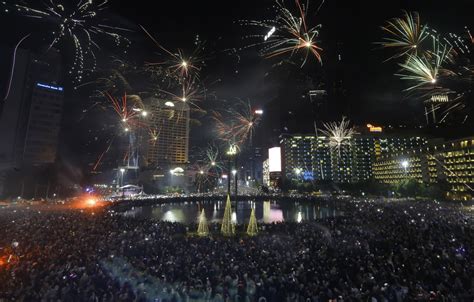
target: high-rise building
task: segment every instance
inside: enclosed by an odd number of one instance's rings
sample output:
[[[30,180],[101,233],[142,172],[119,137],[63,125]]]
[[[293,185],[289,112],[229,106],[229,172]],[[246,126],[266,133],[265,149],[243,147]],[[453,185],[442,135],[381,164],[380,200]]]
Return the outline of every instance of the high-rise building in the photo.
[[[188,161],[189,137],[189,121],[190,113],[189,106],[184,102],[174,102],[152,98],[145,101],[149,104],[151,114],[149,124],[151,129],[156,132],[156,136],[150,138],[148,143],[147,158],[147,162],[152,165],[163,168],[167,168],[176,165],[185,165]]]
[[[449,186],[449,194],[454,198],[472,198],[474,195],[474,136],[446,142],[439,140],[433,140],[427,145],[421,148],[414,148],[402,151],[388,153],[380,157],[374,162],[373,167],[374,179],[382,183],[395,184],[403,180],[413,179],[421,183],[430,184],[436,184],[445,179]]]
[[[41,186],[49,188],[50,179],[41,173],[48,170],[55,161],[57,156],[64,95],[64,88],[60,85],[61,77],[60,54],[52,48],[46,54],[38,55],[22,50],[16,50],[15,57],[15,63],[11,62],[11,73],[8,81],[0,117],[0,134],[2,141],[0,148],[0,166],[2,177],[0,181],[4,190],[0,194],[7,195],[46,196],[49,189],[37,189]],[[42,184],[47,181],[48,185]]]
[[[25,138],[23,153],[23,162],[29,164],[49,164],[54,163],[56,158],[59,134],[61,123],[63,100],[64,96],[63,91],[63,87],[48,84],[44,83],[36,82],[32,92],[31,100],[31,104]]]
[[[8,69],[8,73],[3,76],[2,94],[0,96],[1,103],[0,120],[0,135],[2,143],[0,145],[0,167],[3,167],[3,170],[14,167],[21,162],[21,156],[24,143],[24,135],[25,129],[23,126],[28,115],[29,108],[25,96],[25,82],[27,78],[28,68],[30,59],[30,55],[27,51],[19,49],[16,54],[16,62],[13,74],[9,74],[12,70]],[[7,58],[7,50],[1,49]],[[14,64],[11,62],[4,62],[7,64]],[[7,67],[12,68],[12,66]]]
[[[262,174],[263,184],[268,187],[270,186],[270,177],[269,164],[269,160],[267,157],[267,159],[263,161],[262,168]]]
[[[145,184],[145,190],[157,192],[162,190],[168,186],[186,188],[191,181],[186,174],[188,161],[190,109],[188,104],[184,102],[176,102],[154,98],[150,98],[144,101],[149,109],[148,124],[150,132],[145,150],[142,150],[146,156],[146,172],[140,177]]]
[[[317,137],[314,135],[283,135],[280,140],[280,144],[282,148],[283,169],[285,178],[290,179],[302,179],[307,181],[332,179],[331,159],[329,146],[327,138],[323,137]]]
[[[411,134],[387,135],[380,132],[369,133],[356,134],[352,138],[350,144],[344,146],[339,150],[332,150],[329,145],[329,140],[326,136],[306,135],[285,135],[281,137],[280,144],[282,146],[283,166],[283,175],[288,179],[297,179],[307,181],[322,181],[327,180],[339,183],[354,183],[367,181],[372,178],[372,163],[381,155],[425,146],[427,142],[426,138]],[[381,127],[372,128],[372,130],[377,129]]]
[[[313,89],[308,92],[311,103],[313,107],[314,116],[314,120],[318,123],[325,122],[329,119],[329,113],[328,94],[326,90],[320,89]]]

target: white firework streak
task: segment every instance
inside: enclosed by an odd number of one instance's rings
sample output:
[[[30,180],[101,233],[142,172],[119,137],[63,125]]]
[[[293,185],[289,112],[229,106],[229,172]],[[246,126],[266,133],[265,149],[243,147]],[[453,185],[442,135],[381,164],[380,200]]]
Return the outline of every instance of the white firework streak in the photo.
[[[99,18],[99,12],[105,10],[108,0],[95,1],[91,0],[86,1],[82,0],[72,4],[68,2],[50,0],[47,2],[41,2],[46,8],[40,9],[20,4],[12,3],[5,1],[0,3],[0,6],[4,7],[3,11],[7,13],[11,11],[26,17],[38,19],[47,23],[53,24],[57,26],[57,30],[52,32],[53,37],[49,45],[49,49],[60,43],[72,43],[74,50],[74,57],[72,65],[69,70],[69,73],[74,76],[73,82],[77,84],[82,81],[85,71],[87,58],[90,57],[92,63],[88,68],[93,72],[96,66],[95,51],[100,49],[98,43],[93,40],[93,35],[102,35],[112,38],[117,46],[123,45],[127,47],[131,44],[128,39],[117,33],[117,31],[131,31],[123,28],[106,25],[98,22],[104,18]]]
[[[291,56],[300,51],[305,53],[301,67],[305,65],[309,56],[312,55],[322,64],[322,59],[320,53],[322,49],[315,41],[319,36],[320,24],[312,27],[308,27],[306,19],[308,5],[304,6],[297,0],[295,2],[298,9],[298,15],[293,14],[289,9],[284,6],[283,2],[276,1],[275,9],[277,14],[275,20],[252,21],[240,21],[243,25],[259,27],[271,31],[264,34],[266,35],[248,35],[244,38],[257,38],[263,40],[246,46],[244,48],[259,46],[263,46],[261,53],[265,58],[270,58],[287,54]],[[324,1],[323,1],[318,9],[319,10]]]
[[[344,151],[345,147],[349,147],[352,143],[352,138],[356,133],[355,129],[350,126],[350,120],[343,117],[341,122],[332,122],[323,124],[324,129],[319,129],[324,135],[328,137],[329,141],[329,146],[332,152],[336,152],[341,157],[341,151]]]
[[[441,44],[437,38],[433,38],[433,49],[420,56],[416,55],[409,55],[407,61],[400,65],[405,73],[397,74],[401,79],[413,81],[415,84],[407,88],[406,91],[410,91],[422,88],[434,89],[438,79],[439,73],[442,68],[443,62],[444,64],[449,57],[451,47]]]

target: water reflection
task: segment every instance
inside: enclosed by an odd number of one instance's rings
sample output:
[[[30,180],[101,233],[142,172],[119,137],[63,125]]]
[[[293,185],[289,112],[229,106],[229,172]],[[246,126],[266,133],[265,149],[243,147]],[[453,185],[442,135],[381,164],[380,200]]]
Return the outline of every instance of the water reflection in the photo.
[[[309,202],[267,201],[241,201],[232,203],[232,221],[236,223],[248,223],[250,215],[251,209],[255,207],[255,212],[258,222],[271,223],[290,221],[300,222],[309,220],[322,219],[342,214],[336,210],[333,206],[317,204]],[[208,201],[204,202],[186,202],[154,205],[152,206],[132,207],[122,213],[123,216],[184,223],[190,223],[197,222],[201,209],[204,209],[206,216],[210,222],[220,222],[223,216],[224,208],[221,201]]]

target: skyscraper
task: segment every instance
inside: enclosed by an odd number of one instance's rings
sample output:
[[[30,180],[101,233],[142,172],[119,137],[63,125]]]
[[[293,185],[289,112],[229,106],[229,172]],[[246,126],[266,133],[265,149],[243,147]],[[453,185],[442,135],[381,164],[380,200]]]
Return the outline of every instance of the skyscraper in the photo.
[[[23,150],[23,162],[26,164],[50,164],[55,162],[57,151],[62,112],[63,100],[63,87],[51,85],[44,83],[36,82],[32,90],[31,103]]]
[[[60,86],[61,72],[60,55],[56,50],[52,49],[45,54],[39,55],[22,50],[17,50],[15,64],[11,63],[11,81],[8,81],[0,118],[0,135],[2,139],[0,150],[0,187],[2,195],[25,194],[25,196],[46,196],[49,189],[44,189],[42,194],[39,186],[48,186],[43,182],[50,182],[48,173],[42,174],[49,169],[56,159],[57,153],[64,95],[64,88]]]
[[[145,185],[148,191],[161,191],[167,186],[187,188],[186,167],[188,162],[189,136],[190,126],[189,128],[190,112],[189,105],[180,101],[176,102],[154,98],[145,99],[145,103],[149,109],[149,115],[148,124],[150,133],[144,152],[146,160],[147,171],[141,178]]]
[[[328,180],[338,183],[355,183],[367,181],[373,177],[372,165],[378,157],[395,152],[402,152],[409,149],[416,148],[421,148],[427,144],[427,138],[413,134],[403,133],[387,135],[379,132],[360,133],[353,136],[349,145],[342,148],[340,152],[332,150],[329,146],[329,142],[328,137],[312,135],[283,135],[280,144],[282,146],[283,160],[283,175],[288,179],[297,179],[307,181],[323,181]],[[371,129],[377,129],[382,127],[372,127]]]
[[[156,136],[151,137],[148,142],[147,159],[148,163],[157,167],[164,168],[168,168],[177,165],[182,165],[188,163],[189,135],[189,114],[190,116],[189,106],[184,102],[174,102],[152,98],[145,101],[149,104],[151,116],[149,123],[150,128],[156,133]]]

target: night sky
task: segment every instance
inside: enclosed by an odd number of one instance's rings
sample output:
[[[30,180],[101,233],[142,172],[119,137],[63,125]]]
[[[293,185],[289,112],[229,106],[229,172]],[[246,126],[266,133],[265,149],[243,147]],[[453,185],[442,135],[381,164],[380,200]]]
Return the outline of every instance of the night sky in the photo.
[[[443,1],[426,0],[388,1],[356,1],[326,0],[317,15],[308,15],[313,24],[322,23],[320,42],[322,49],[323,66],[311,59],[300,72],[293,70],[286,75],[280,68],[271,67],[277,60],[264,60],[257,55],[256,49],[240,51],[237,56],[229,50],[238,49],[245,45],[246,28],[239,25],[237,20],[273,18],[272,0],[207,1],[168,1],[110,0],[107,14],[108,22],[134,31],[125,35],[133,42],[129,54],[120,57],[131,62],[152,61],[157,58],[157,49],[139,28],[138,23],[147,28],[163,46],[169,49],[181,48],[186,51],[192,48],[196,35],[205,42],[206,66],[201,75],[216,98],[202,105],[208,110],[226,106],[237,98],[251,100],[256,106],[265,108],[268,112],[256,137],[256,143],[265,146],[273,144],[287,116],[287,110],[300,99],[302,95],[284,96],[280,93],[297,77],[307,77],[326,90],[331,83],[328,78],[342,79],[346,96],[336,101],[333,114],[335,118],[345,115],[357,124],[374,123],[387,124],[391,123],[424,124],[424,117],[418,102],[411,99],[403,91],[405,86],[394,74],[398,68],[395,61],[384,63],[389,54],[373,43],[381,40],[382,34],[380,27],[388,19],[399,16],[406,10],[419,12],[422,22],[432,26],[443,32],[461,32],[466,25],[472,26],[472,1],[467,0]],[[72,141],[66,139],[63,148],[65,154],[72,155],[76,149],[91,138],[84,128],[76,129],[79,121],[92,130],[102,122],[95,120],[98,115],[84,116],[83,109],[90,107],[89,89],[69,90],[67,94],[66,120],[62,136],[79,138]],[[49,38],[47,25],[14,15],[2,15],[0,22],[3,29],[0,47],[11,47],[24,35],[31,32],[34,37],[23,47],[39,50]],[[212,138],[212,129],[202,126],[192,130],[192,140],[194,145]],[[107,66],[111,55],[120,53],[122,50],[106,44],[100,53],[98,66]],[[3,83],[9,68],[2,63],[0,77]],[[336,69],[335,57],[342,55],[342,65]],[[309,0],[310,5],[313,9],[319,6],[320,2]],[[294,1],[288,1],[288,6],[294,8]],[[311,124],[312,120],[305,115],[306,123]]]

